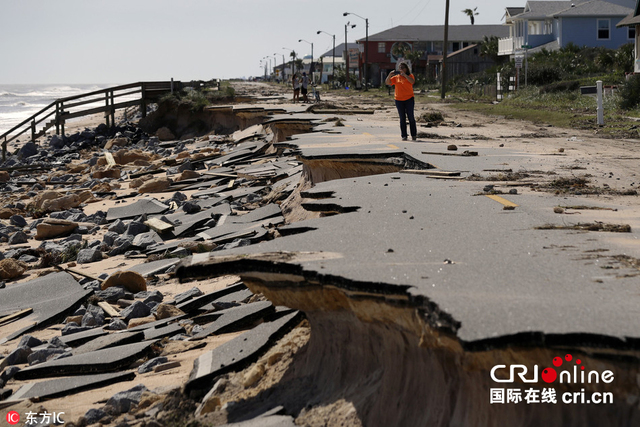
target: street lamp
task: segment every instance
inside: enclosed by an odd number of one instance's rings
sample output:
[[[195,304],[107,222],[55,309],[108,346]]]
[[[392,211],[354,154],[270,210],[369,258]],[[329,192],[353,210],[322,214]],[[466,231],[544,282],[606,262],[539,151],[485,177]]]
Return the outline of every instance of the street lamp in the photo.
[[[332,37],[333,41],[333,45],[332,62],[332,84],[335,79],[335,34],[333,35],[321,30],[317,30],[317,34],[323,33],[328,35]]]
[[[352,29],[356,27],[356,25],[355,24],[351,25],[349,20],[345,26],[345,46],[344,48],[346,53],[345,57],[346,61],[346,71],[345,88],[349,87],[348,86],[348,81],[350,80],[349,75],[349,52],[348,48],[347,35],[348,28],[350,25]]]
[[[303,42],[307,43],[311,45],[311,62],[309,71],[311,75],[312,74],[314,70],[313,69],[313,60],[314,56],[313,51],[313,43],[311,42],[309,42],[303,39],[299,39],[298,43],[299,42]]]
[[[342,15],[344,16],[353,15],[362,19],[365,20],[366,25],[365,46],[365,58],[364,73],[365,87],[365,91],[368,90],[368,73],[367,69],[368,65],[368,51],[369,47],[368,38],[368,27],[369,29],[368,19],[360,16],[354,13],[346,12]]]

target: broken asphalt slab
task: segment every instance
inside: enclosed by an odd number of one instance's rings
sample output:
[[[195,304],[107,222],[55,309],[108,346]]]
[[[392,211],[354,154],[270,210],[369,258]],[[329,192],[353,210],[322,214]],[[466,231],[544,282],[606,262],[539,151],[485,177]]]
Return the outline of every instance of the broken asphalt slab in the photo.
[[[220,334],[230,332],[254,323],[270,314],[274,313],[275,309],[271,302],[267,301],[260,301],[223,310],[211,314],[217,318],[212,322],[202,326],[203,330],[189,338],[189,341],[195,341],[203,339],[211,335]],[[199,323],[208,317],[195,317],[194,322]]]
[[[113,221],[117,219],[128,219],[137,217],[144,214],[150,215],[155,214],[159,214],[168,210],[169,207],[155,199],[151,198],[143,198],[135,202],[121,206],[119,206],[108,209],[107,214],[107,221]]]
[[[264,353],[271,343],[278,339],[300,322],[302,314],[296,311],[271,322],[266,322],[242,334],[230,341],[201,356],[194,361],[194,367],[185,386],[185,391],[188,395],[190,391],[205,389],[211,386],[213,380],[218,376],[224,373],[241,369],[251,363]]]
[[[210,257],[243,254],[246,259],[212,264],[210,270],[222,274],[238,274],[243,277],[256,276],[262,280],[274,271],[297,276],[301,287],[306,280],[373,294],[380,293],[406,299],[420,307],[428,300],[437,313],[433,327],[455,333],[467,348],[481,348],[489,342],[508,343],[510,337],[525,331],[537,332],[540,341],[545,336],[582,333],[596,341],[602,336],[640,338],[636,326],[640,321],[640,315],[635,308],[640,302],[640,296],[633,293],[635,277],[620,276],[617,271],[605,270],[585,257],[600,246],[593,234],[537,230],[536,226],[561,220],[551,210],[557,203],[555,196],[538,193],[518,195],[518,209],[504,212],[501,204],[482,196],[473,196],[483,189],[481,183],[433,181],[417,175],[384,174],[324,182],[313,188],[317,192],[333,192],[332,202],[341,206],[359,206],[359,211],[299,222],[297,226],[308,226],[314,230],[245,247],[197,256],[177,267],[178,276],[206,274],[206,265],[198,261]],[[293,254],[292,258],[283,255],[280,261],[258,261],[244,255],[278,252]],[[321,251],[326,255],[314,261],[294,255]],[[575,247],[575,254],[559,249],[568,246]],[[371,194],[376,194],[377,203],[372,203]]]
[[[145,342],[122,345],[114,348],[108,348],[55,360],[51,360],[34,366],[23,369],[15,374],[15,380],[25,380],[39,378],[47,378],[60,376],[107,373],[116,371],[127,367],[150,352],[152,347],[157,341],[145,341]]]
[[[98,374],[61,378],[34,383],[29,383],[24,385],[15,393],[11,396],[10,401],[16,401],[24,399],[36,399],[39,401],[67,396],[88,390],[100,388],[116,383],[120,382],[133,380],[136,376],[134,372],[120,372],[118,373]]]
[[[33,310],[30,314],[3,327],[1,343],[11,340],[29,331],[37,329],[63,319],[66,315],[71,314],[79,304],[94,292],[90,290],[85,290],[69,273],[61,272],[47,275],[27,282],[14,284],[2,290],[2,297],[0,301],[0,313],[13,313],[29,308]]]

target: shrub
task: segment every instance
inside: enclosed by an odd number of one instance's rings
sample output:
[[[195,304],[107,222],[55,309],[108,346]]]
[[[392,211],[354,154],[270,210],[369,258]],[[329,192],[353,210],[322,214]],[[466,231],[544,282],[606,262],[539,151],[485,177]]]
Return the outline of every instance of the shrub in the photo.
[[[619,92],[620,98],[620,106],[622,109],[629,110],[634,108],[640,104],[640,75],[633,75],[622,85]]]
[[[561,92],[574,91],[579,89],[580,85],[579,81],[565,81],[561,82],[555,83],[545,85],[540,88],[540,94],[549,93],[557,93]]]

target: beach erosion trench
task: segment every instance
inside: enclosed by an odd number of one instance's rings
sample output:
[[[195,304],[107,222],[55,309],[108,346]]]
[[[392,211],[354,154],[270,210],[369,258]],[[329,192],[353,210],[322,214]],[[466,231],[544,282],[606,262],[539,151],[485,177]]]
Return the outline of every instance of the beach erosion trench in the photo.
[[[398,207],[391,203],[380,209],[386,189],[396,191],[396,198],[412,198],[416,194],[396,186],[400,183],[424,191],[425,177],[402,174],[406,170],[428,172],[436,166],[396,149],[381,153],[368,150],[306,152],[297,146],[329,128],[319,119],[271,116],[275,113],[254,107],[225,108],[217,107],[194,116],[186,111],[166,111],[141,125],[151,132],[167,126],[177,137],[215,130],[219,133],[242,132],[260,126],[273,136],[267,151],[293,151],[302,165],[301,181],[291,195],[280,204],[288,227],[298,227],[304,231],[247,247],[186,257],[178,266],[175,274],[183,281],[237,274],[254,294],[262,294],[275,305],[301,310],[310,324],[310,342],[297,352],[282,379],[257,395],[235,401],[233,405],[215,406],[213,412],[226,410],[228,421],[240,419],[251,411],[283,405],[285,414],[319,423],[323,417],[328,425],[340,425],[346,420],[364,426],[415,425],[604,425],[633,425],[640,422],[638,408],[638,341],[579,331],[563,334],[525,330],[469,341],[458,336],[463,323],[424,291],[415,292],[413,284],[381,275],[375,280],[378,271],[391,268],[402,272],[402,263],[385,260],[385,255],[370,259],[368,249],[387,243],[395,254],[419,250],[411,239],[398,232],[408,220],[384,227],[383,239],[371,239],[371,228],[356,229]],[[613,372],[615,383],[557,384],[558,392],[613,392],[615,399],[612,405],[489,405],[489,390],[498,386],[489,374],[495,365],[549,366],[555,357],[569,353],[580,357],[584,365]],[[202,383],[183,386],[184,396],[206,405],[217,377]],[[344,244],[336,237],[342,234],[351,237],[362,234],[361,243]],[[362,219],[367,209],[375,213],[380,212],[373,220]],[[351,187],[358,197],[345,197]],[[377,269],[362,261],[380,264]],[[254,131],[247,140],[263,131]],[[520,389],[527,385],[516,380]]]

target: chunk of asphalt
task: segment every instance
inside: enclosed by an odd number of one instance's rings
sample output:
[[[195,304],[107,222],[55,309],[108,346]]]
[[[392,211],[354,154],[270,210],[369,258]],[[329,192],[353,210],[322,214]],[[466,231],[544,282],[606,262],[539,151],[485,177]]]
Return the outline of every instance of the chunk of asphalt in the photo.
[[[28,362],[28,356],[32,353],[32,349],[28,347],[18,347],[11,352],[4,358],[0,362],[0,369],[2,369],[6,366],[11,366],[15,365],[24,364]]]
[[[59,376],[74,375],[80,375],[92,373],[102,373],[113,372],[127,367],[150,352],[152,347],[157,341],[143,341],[145,342],[123,345],[112,348],[108,348],[78,355],[73,355],[66,358],[48,361],[35,366],[23,369],[16,373],[15,380],[27,380],[37,378],[47,378]]]
[[[247,214],[235,216],[229,216],[227,219],[228,222],[234,223],[245,224],[253,222],[262,221],[274,217],[281,216],[282,212],[279,205],[272,203],[256,209]]]
[[[176,307],[186,313],[190,313],[202,307],[227,295],[247,289],[245,285],[241,282],[222,289],[194,298],[184,302],[178,303],[176,302]]]
[[[148,263],[144,263],[140,264],[128,269],[128,271],[132,271],[136,272],[140,274],[144,277],[155,274],[161,274],[174,265],[175,265],[181,260],[177,259],[161,259],[163,260],[153,261]]]
[[[43,341],[40,340],[30,335],[24,335],[20,340],[18,346],[19,347],[27,347],[32,348],[43,344]]]
[[[274,312],[274,308],[271,302],[267,301],[262,301],[253,303],[227,309],[218,319],[213,322],[203,326],[203,331],[193,336],[190,340],[198,340],[203,339],[211,335],[229,332],[250,324]]]
[[[296,425],[293,417],[285,415],[273,415],[271,416],[258,417],[250,420],[234,423],[224,424],[219,427],[295,427]]]
[[[60,320],[73,313],[83,300],[94,292],[90,290],[86,290],[69,274],[65,272],[49,274],[27,282],[15,284],[2,290],[2,298],[0,298],[0,313],[14,313],[29,308],[33,309],[31,313],[18,321],[26,326],[17,331],[5,336],[0,340],[0,344],[18,337],[32,330],[36,330]],[[55,288],[55,292],[50,291]],[[0,332],[0,336],[5,335]]]
[[[66,378],[58,378],[51,380],[34,383],[25,384],[11,397],[10,401],[17,400],[28,399],[37,397],[41,399],[52,399],[70,395],[84,391],[104,387],[114,383],[133,380],[135,377],[135,372],[119,372],[115,373],[75,376]]]
[[[177,323],[174,323],[163,327],[146,329],[144,331],[145,340],[149,340],[160,339],[165,337],[169,337],[185,332],[185,328]]]
[[[194,287],[189,290],[179,294],[175,296],[174,300],[176,305],[180,304],[184,302],[193,298],[198,297],[203,295],[203,293],[199,288],[195,287]]]
[[[141,365],[137,370],[139,374],[142,374],[147,373],[153,371],[154,367],[162,364],[168,362],[168,358],[163,356],[164,357],[157,357],[149,360]]]
[[[213,379],[222,374],[239,370],[252,363],[268,350],[274,342],[288,332],[300,322],[302,316],[301,312],[296,311],[271,322],[265,322],[197,358],[194,362],[194,366],[189,378],[185,385],[185,392],[188,396],[191,392],[211,388]]]
[[[27,358],[28,364],[31,366],[42,363],[55,356],[61,354],[65,353],[65,350],[61,348],[43,348],[45,349],[34,350]]]
[[[127,331],[132,332],[143,331],[148,329],[159,328],[187,317],[187,314],[176,316],[144,324],[131,328],[127,329]]]
[[[65,347],[76,347],[94,339],[107,334],[108,333],[101,328],[91,328],[82,332],[78,332],[73,334],[60,336],[59,339]]]
[[[83,417],[86,422],[86,425],[90,425],[98,423],[101,419],[108,415],[108,414],[101,409],[97,408],[92,408],[87,411]]]
[[[141,332],[136,332],[124,331],[117,333],[113,333],[95,338],[96,339],[91,340],[76,348],[72,351],[72,355],[78,355],[100,350],[143,341],[145,335]]]
[[[112,221],[118,219],[123,219],[134,218],[144,214],[150,215],[162,213],[169,209],[169,207],[155,199],[151,198],[144,198],[127,205],[110,208],[107,212],[107,221]]]

